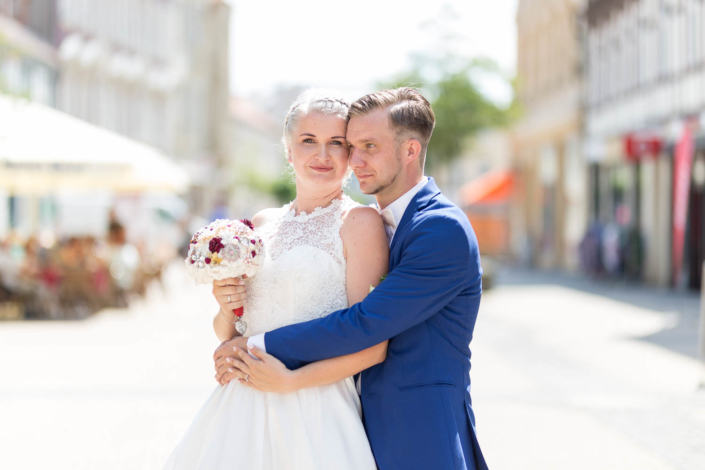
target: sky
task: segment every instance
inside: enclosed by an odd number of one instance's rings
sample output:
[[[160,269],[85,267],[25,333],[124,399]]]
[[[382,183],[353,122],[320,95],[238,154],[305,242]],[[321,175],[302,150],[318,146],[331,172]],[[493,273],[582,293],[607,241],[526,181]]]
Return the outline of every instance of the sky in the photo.
[[[445,18],[443,30],[453,32],[458,39],[454,42],[456,51],[469,56],[486,56],[495,60],[501,68],[511,74],[515,72],[516,50],[515,16],[517,0],[450,0],[437,2],[413,0],[359,0],[343,2],[327,0],[228,0],[232,8],[230,50],[231,69],[230,90],[238,96],[267,95],[279,85],[319,86],[338,89],[349,94],[354,98],[374,90],[376,82],[392,77],[409,66],[411,53],[432,50],[439,44],[438,33],[428,26],[429,20]],[[507,103],[511,98],[511,89],[496,80],[484,80],[480,85],[487,95],[499,103]]]

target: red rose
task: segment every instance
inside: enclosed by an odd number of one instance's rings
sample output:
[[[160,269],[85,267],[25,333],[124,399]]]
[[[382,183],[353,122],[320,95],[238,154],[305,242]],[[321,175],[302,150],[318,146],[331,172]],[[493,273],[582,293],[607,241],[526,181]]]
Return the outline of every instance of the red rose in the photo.
[[[256,256],[256,252],[254,251],[252,251],[251,254],[253,258]]]
[[[224,248],[224,244],[222,242],[221,238],[220,238],[214,237],[216,238],[211,239],[209,243],[209,249],[211,253],[220,253],[221,249]]]
[[[251,229],[254,230],[255,228],[251,221],[247,219],[242,219],[241,222]]]
[[[256,244],[255,240],[251,240],[251,244],[255,245]]]
[[[211,262],[211,258],[206,258],[205,261],[206,264],[210,264]]]

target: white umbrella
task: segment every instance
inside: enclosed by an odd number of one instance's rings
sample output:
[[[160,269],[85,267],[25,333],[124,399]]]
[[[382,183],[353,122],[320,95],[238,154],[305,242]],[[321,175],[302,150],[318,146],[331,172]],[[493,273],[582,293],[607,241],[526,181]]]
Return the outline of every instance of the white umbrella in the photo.
[[[0,185],[15,194],[42,194],[63,188],[84,189],[108,189],[127,192],[153,190],[184,192],[189,184],[189,176],[182,168],[154,148],[86,122],[46,106],[22,99],[0,96]]]

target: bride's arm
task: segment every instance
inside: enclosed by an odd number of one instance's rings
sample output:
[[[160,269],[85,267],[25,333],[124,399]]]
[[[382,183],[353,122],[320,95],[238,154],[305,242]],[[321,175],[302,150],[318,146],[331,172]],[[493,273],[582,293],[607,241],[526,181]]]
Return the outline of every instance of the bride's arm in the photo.
[[[216,335],[221,342],[227,341],[235,337],[240,335],[232,324],[235,320],[235,316],[232,310],[243,305],[245,299],[244,286],[239,279],[232,278],[213,282],[213,294],[220,307],[213,320],[213,327]],[[271,214],[272,209],[266,209],[259,212],[253,217],[252,222],[255,228],[264,225]],[[228,303],[226,298],[230,296],[232,302]]]
[[[356,374],[385,360],[388,341],[384,342],[353,354],[328,359],[309,364],[294,371],[290,371],[275,358],[260,351],[252,353],[264,360],[255,364],[244,352],[240,356],[253,366],[247,367],[245,374],[250,371],[251,380],[255,387],[261,390],[284,393],[306,388],[331,384]],[[387,273],[389,252],[387,240],[381,218],[375,209],[365,207],[352,209],[347,215],[341,229],[341,237],[345,248],[348,302],[350,306],[361,301],[369,292],[371,286],[377,286],[382,276]]]

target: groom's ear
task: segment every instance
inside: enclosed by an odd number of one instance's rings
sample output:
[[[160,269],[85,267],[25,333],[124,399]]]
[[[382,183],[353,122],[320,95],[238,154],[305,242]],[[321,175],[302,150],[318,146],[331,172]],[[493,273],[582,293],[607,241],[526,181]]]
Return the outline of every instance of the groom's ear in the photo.
[[[406,160],[408,164],[414,161],[418,160],[422,149],[421,143],[416,139],[408,139],[406,147]]]

